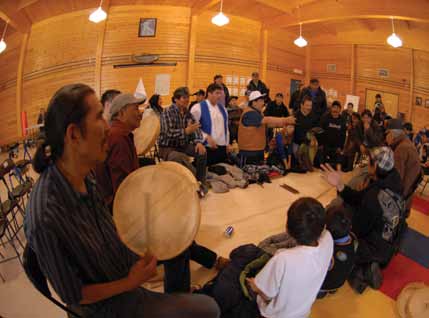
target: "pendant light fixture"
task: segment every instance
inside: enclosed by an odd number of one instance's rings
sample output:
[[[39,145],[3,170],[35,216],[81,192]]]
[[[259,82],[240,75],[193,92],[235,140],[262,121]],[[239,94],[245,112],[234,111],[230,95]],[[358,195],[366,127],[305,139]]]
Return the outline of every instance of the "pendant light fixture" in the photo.
[[[100,4],[98,8],[90,14],[89,19],[91,22],[98,23],[106,19],[107,18],[107,14],[102,8],[102,4],[103,0],[100,0]]]
[[[220,27],[221,27],[229,23],[230,20],[229,19],[226,15],[224,15],[222,11],[223,7],[223,0],[221,0],[220,8],[220,12],[211,19],[211,22],[216,25]]]
[[[392,47],[397,48],[402,46],[402,41],[395,33],[393,17],[391,17],[392,31],[393,32],[387,39],[387,43],[392,46]]]
[[[5,27],[3,31],[2,36],[0,42],[0,53],[1,53],[6,50],[7,45],[5,41],[4,40],[4,39],[6,32],[8,24],[8,22],[6,22]]]
[[[300,35],[296,40],[295,38],[294,44],[301,48],[307,46],[308,42],[302,37],[302,23],[298,24],[300,25]]]

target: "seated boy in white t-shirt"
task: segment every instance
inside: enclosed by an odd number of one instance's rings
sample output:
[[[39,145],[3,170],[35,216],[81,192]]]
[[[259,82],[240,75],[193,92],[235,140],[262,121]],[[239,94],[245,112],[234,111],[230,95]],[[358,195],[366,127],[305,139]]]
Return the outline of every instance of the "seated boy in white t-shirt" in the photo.
[[[294,202],[288,211],[287,228],[288,234],[294,238],[298,245],[293,248],[279,250],[264,267],[255,278],[248,279],[248,284],[257,295],[257,303],[262,316],[268,318],[305,318],[309,316],[312,305],[321,287],[329,267],[333,252],[333,240],[331,234],[325,228],[326,217],[325,210],[319,202],[312,198],[301,198]]]

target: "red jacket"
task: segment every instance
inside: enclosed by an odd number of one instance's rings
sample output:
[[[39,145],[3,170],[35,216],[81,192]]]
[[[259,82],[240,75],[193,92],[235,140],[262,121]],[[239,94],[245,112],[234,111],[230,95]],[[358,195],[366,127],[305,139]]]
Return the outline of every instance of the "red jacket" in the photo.
[[[139,168],[138,158],[134,142],[134,137],[131,131],[121,122],[115,119],[112,123],[108,140],[109,148],[109,152],[105,162],[99,165],[96,169],[96,176],[97,184],[104,197],[106,204],[111,207],[115,194],[123,180],[131,173],[135,170]]]

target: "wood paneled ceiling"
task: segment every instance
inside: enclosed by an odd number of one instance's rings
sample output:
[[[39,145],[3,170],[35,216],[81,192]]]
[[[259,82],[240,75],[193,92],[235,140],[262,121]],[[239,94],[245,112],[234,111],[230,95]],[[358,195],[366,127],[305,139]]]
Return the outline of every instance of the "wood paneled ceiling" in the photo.
[[[379,29],[388,32],[390,25],[390,17],[394,17],[397,30],[407,33],[414,32],[418,34],[429,34],[429,0],[224,0],[224,13],[240,16],[261,22],[264,28],[288,31],[293,38],[298,32],[299,23],[303,23],[303,34],[310,39],[325,36],[334,38],[346,32],[360,36],[375,34]],[[34,24],[50,17],[74,11],[95,8],[99,5],[99,0],[0,0],[0,32],[3,28],[6,20],[10,22],[9,34],[16,31],[25,32]],[[103,0],[103,7],[127,5],[165,5],[190,7],[193,14],[200,14],[206,10],[215,11],[219,8],[220,0]]]

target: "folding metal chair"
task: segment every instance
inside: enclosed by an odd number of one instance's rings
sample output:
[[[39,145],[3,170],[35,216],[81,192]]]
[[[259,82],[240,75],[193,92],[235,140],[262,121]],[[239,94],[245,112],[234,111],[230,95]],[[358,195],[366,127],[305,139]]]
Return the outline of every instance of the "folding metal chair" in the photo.
[[[18,259],[21,264],[22,263],[19,251],[15,243],[16,240],[24,249],[24,247],[13,227],[11,222],[7,216],[3,212],[3,203],[0,206],[0,247],[3,251],[2,253],[0,250],[0,264],[8,262],[13,260]],[[13,247],[14,255],[12,256],[7,256],[7,246]],[[5,279],[0,272],[0,277],[4,283]]]

